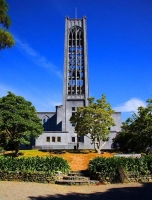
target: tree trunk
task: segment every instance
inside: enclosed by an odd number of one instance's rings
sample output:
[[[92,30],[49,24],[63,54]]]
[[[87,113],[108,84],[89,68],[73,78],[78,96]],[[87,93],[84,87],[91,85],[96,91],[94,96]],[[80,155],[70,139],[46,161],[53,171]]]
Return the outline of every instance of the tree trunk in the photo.
[[[95,148],[99,155],[101,152],[102,147],[106,144],[106,140],[101,146],[100,143],[98,143],[96,144],[96,148]]]
[[[16,158],[17,157],[19,152],[20,147],[20,143],[19,142],[15,142],[14,144],[15,154]]]

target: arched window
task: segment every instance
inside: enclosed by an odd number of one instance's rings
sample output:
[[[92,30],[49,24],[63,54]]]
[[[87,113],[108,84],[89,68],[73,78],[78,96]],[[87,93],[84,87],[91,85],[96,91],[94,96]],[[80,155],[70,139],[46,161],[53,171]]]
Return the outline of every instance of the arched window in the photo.
[[[45,124],[48,120],[49,118],[46,114],[42,119],[42,124]]]
[[[83,37],[83,29],[82,31],[81,27],[75,26],[71,28],[69,34],[69,46],[82,46],[83,45],[82,43],[83,39],[82,41]]]
[[[69,55],[68,66],[69,76],[67,77],[68,81],[68,87],[67,94],[82,94],[85,92],[83,92],[81,87],[83,86],[84,77],[82,73],[83,71],[84,60],[83,43],[83,31],[81,27],[77,26],[73,26],[69,31],[68,39],[69,41]]]

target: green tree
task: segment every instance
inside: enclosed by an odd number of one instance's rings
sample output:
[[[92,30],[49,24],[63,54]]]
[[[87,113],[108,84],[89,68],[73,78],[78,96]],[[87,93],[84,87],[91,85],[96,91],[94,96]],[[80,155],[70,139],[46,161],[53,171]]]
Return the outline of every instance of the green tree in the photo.
[[[152,146],[152,99],[149,99],[145,102],[147,102],[147,106],[145,107],[138,107],[137,113],[133,113],[132,117],[128,118],[123,124],[121,128],[121,131],[114,140],[114,144],[118,142],[120,146],[120,150],[122,150],[126,151],[127,149],[131,149],[131,151],[142,152],[142,151],[146,151],[148,147]]]
[[[8,145],[9,141],[9,140],[5,131],[0,131],[0,148],[6,149]]]
[[[113,120],[112,115],[114,112],[111,108],[110,104],[107,102],[106,97],[105,95],[102,95],[102,98],[95,101],[95,99],[94,98],[90,98],[88,99],[89,103],[89,106],[85,107],[78,107],[77,111],[74,116],[71,117],[70,121],[73,123],[75,123],[75,131],[77,132],[78,136],[89,136],[97,152],[100,153],[101,150],[104,145],[109,138],[108,136],[110,132],[110,127],[115,125]]]
[[[5,48],[8,47],[12,47],[14,45],[14,41],[13,36],[6,30],[10,27],[11,21],[8,15],[7,14],[8,9],[8,5],[5,0],[0,0],[0,23],[3,27],[4,28],[0,28],[0,50]]]
[[[4,96],[5,97],[0,98],[0,130],[1,132],[0,137],[1,137],[0,141],[3,141],[4,146],[9,142],[14,145],[14,148],[16,156],[18,155],[20,144],[30,144],[30,140],[31,136],[35,138],[37,138],[43,131],[43,127],[37,115],[35,108],[32,104],[31,102],[27,101],[22,97],[21,96],[17,96],[14,94],[8,91],[8,95]],[[7,142],[6,140],[4,144],[4,138],[6,138]]]

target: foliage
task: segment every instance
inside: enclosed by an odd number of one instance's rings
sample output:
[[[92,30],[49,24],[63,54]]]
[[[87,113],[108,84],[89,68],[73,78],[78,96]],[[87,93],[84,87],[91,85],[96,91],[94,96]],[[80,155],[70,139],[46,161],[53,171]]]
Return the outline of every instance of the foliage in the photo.
[[[126,151],[127,149],[131,149],[131,151],[140,152],[145,152],[148,148],[148,147],[152,146],[152,99],[148,99],[147,101],[147,105],[146,107],[142,107],[142,106],[138,108],[138,112],[133,114],[131,118],[129,118],[124,122],[122,126],[122,130],[117,136],[114,140],[114,144],[119,143],[121,152],[122,151]]]
[[[110,127],[115,125],[113,120],[112,115],[114,112],[111,108],[110,104],[108,103],[107,102],[105,94],[104,96],[103,94],[101,99],[97,99],[95,103],[95,101],[94,98],[90,98],[88,99],[89,103],[89,106],[85,107],[78,107],[77,111],[74,116],[72,116],[70,120],[71,122],[76,124],[75,129],[75,130],[79,136],[89,135],[88,134],[89,132],[90,138],[95,147],[99,154],[103,145],[103,142],[105,142],[108,140],[108,136],[110,132]]]
[[[152,155],[147,155],[149,156],[145,156],[144,158],[147,164],[148,168],[148,169],[150,172],[151,175],[152,173]]]
[[[8,139],[5,131],[1,131],[0,134],[0,149],[3,148],[1,149],[6,149],[8,144]]]
[[[20,144],[29,144],[30,142],[31,137],[37,138],[43,131],[43,127],[38,117],[35,109],[31,102],[27,101],[22,97],[21,96],[17,96],[14,94],[8,91],[8,95],[1,98],[0,99],[0,132],[1,130],[0,138],[0,142],[1,146],[6,147],[7,143],[9,142],[13,144],[15,151],[15,152],[17,156],[19,150]]]
[[[99,176],[98,177],[99,179],[104,181],[108,179],[108,181],[113,182],[123,182],[125,178],[129,175],[133,176],[134,177],[138,177],[142,175],[146,175],[151,173],[152,165],[152,159],[148,159],[144,157],[139,159],[140,158],[127,158],[119,157],[107,158],[97,157],[90,161],[88,169],[90,174],[94,174]],[[121,177],[123,173],[123,180]],[[149,160],[149,164],[148,162]]]
[[[14,45],[14,41],[13,37],[7,30],[9,27],[11,23],[11,21],[8,15],[7,14],[8,9],[8,5],[5,0],[0,0],[0,24],[5,28],[0,28],[0,50],[5,48],[8,47],[12,47]]]
[[[55,173],[56,171],[60,171],[64,173],[68,172],[70,169],[69,165],[68,165],[67,161],[60,157],[37,157],[30,157],[26,158],[24,157],[20,158],[6,157],[2,156],[4,157],[0,157],[0,171],[7,171],[26,172],[38,172]]]

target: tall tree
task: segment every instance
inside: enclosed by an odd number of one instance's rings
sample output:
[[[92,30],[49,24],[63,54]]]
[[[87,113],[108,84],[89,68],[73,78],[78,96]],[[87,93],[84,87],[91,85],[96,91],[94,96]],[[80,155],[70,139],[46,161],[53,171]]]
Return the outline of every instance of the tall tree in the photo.
[[[0,28],[0,50],[5,48],[8,47],[12,47],[14,44],[14,40],[12,35],[6,30],[10,27],[11,21],[8,15],[7,14],[8,9],[8,5],[5,0],[0,0],[0,23],[3,27],[4,28]]]
[[[88,99],[89,103],[89,106],[87,107],[78,107],[77,111],[74,116],[71,117],[70,121],[73,123],[75,123],[75,130],[79,136],[91,135],[90,136],[90,138],[94,146],[98,153],[100,153],[101,150],[104,145],[109,138],[108,136],[110,132],[110,127],[115,125],[113,120],[112,115],[114,112],[111,108],[110,104],[107,102],[106,97],[105,95],[102,95],[102,98],[95,101],[95,99],[94,98],[90,98]]]
[[[7,140],[5,143],[3,142],[4,146],[8,141],[14,145],[16,155],[18,154],[20,146],[20,144],[29,144],[32,135],[35,138],[39,136],[43,131],[43,127],[41,122],[37,115],[35,108],[32,104],[31,102],[27,101],[22,97],[21,96],[17,96],[14,94],[8,91],[8,95],[4,96],[5,97],[0,98],[0,130],[1,132],[0,137],[4,137],[0,139],[0,141],[4,141],[3,139],[6,138]]]
[[[121,131],[114,140],[114,144],[118,142],[120,146],[120,150],[125,150],[130,149],[133,151],[139,152],[146,151],[147,148],[151,146],[152,146],[152,99],[148,99],[147,102],[147,106],[145,107],[138,107],[138,109],[137,113],[133,113],[132,117],[128,118],[123,124],[121,128],[123,129]]]

